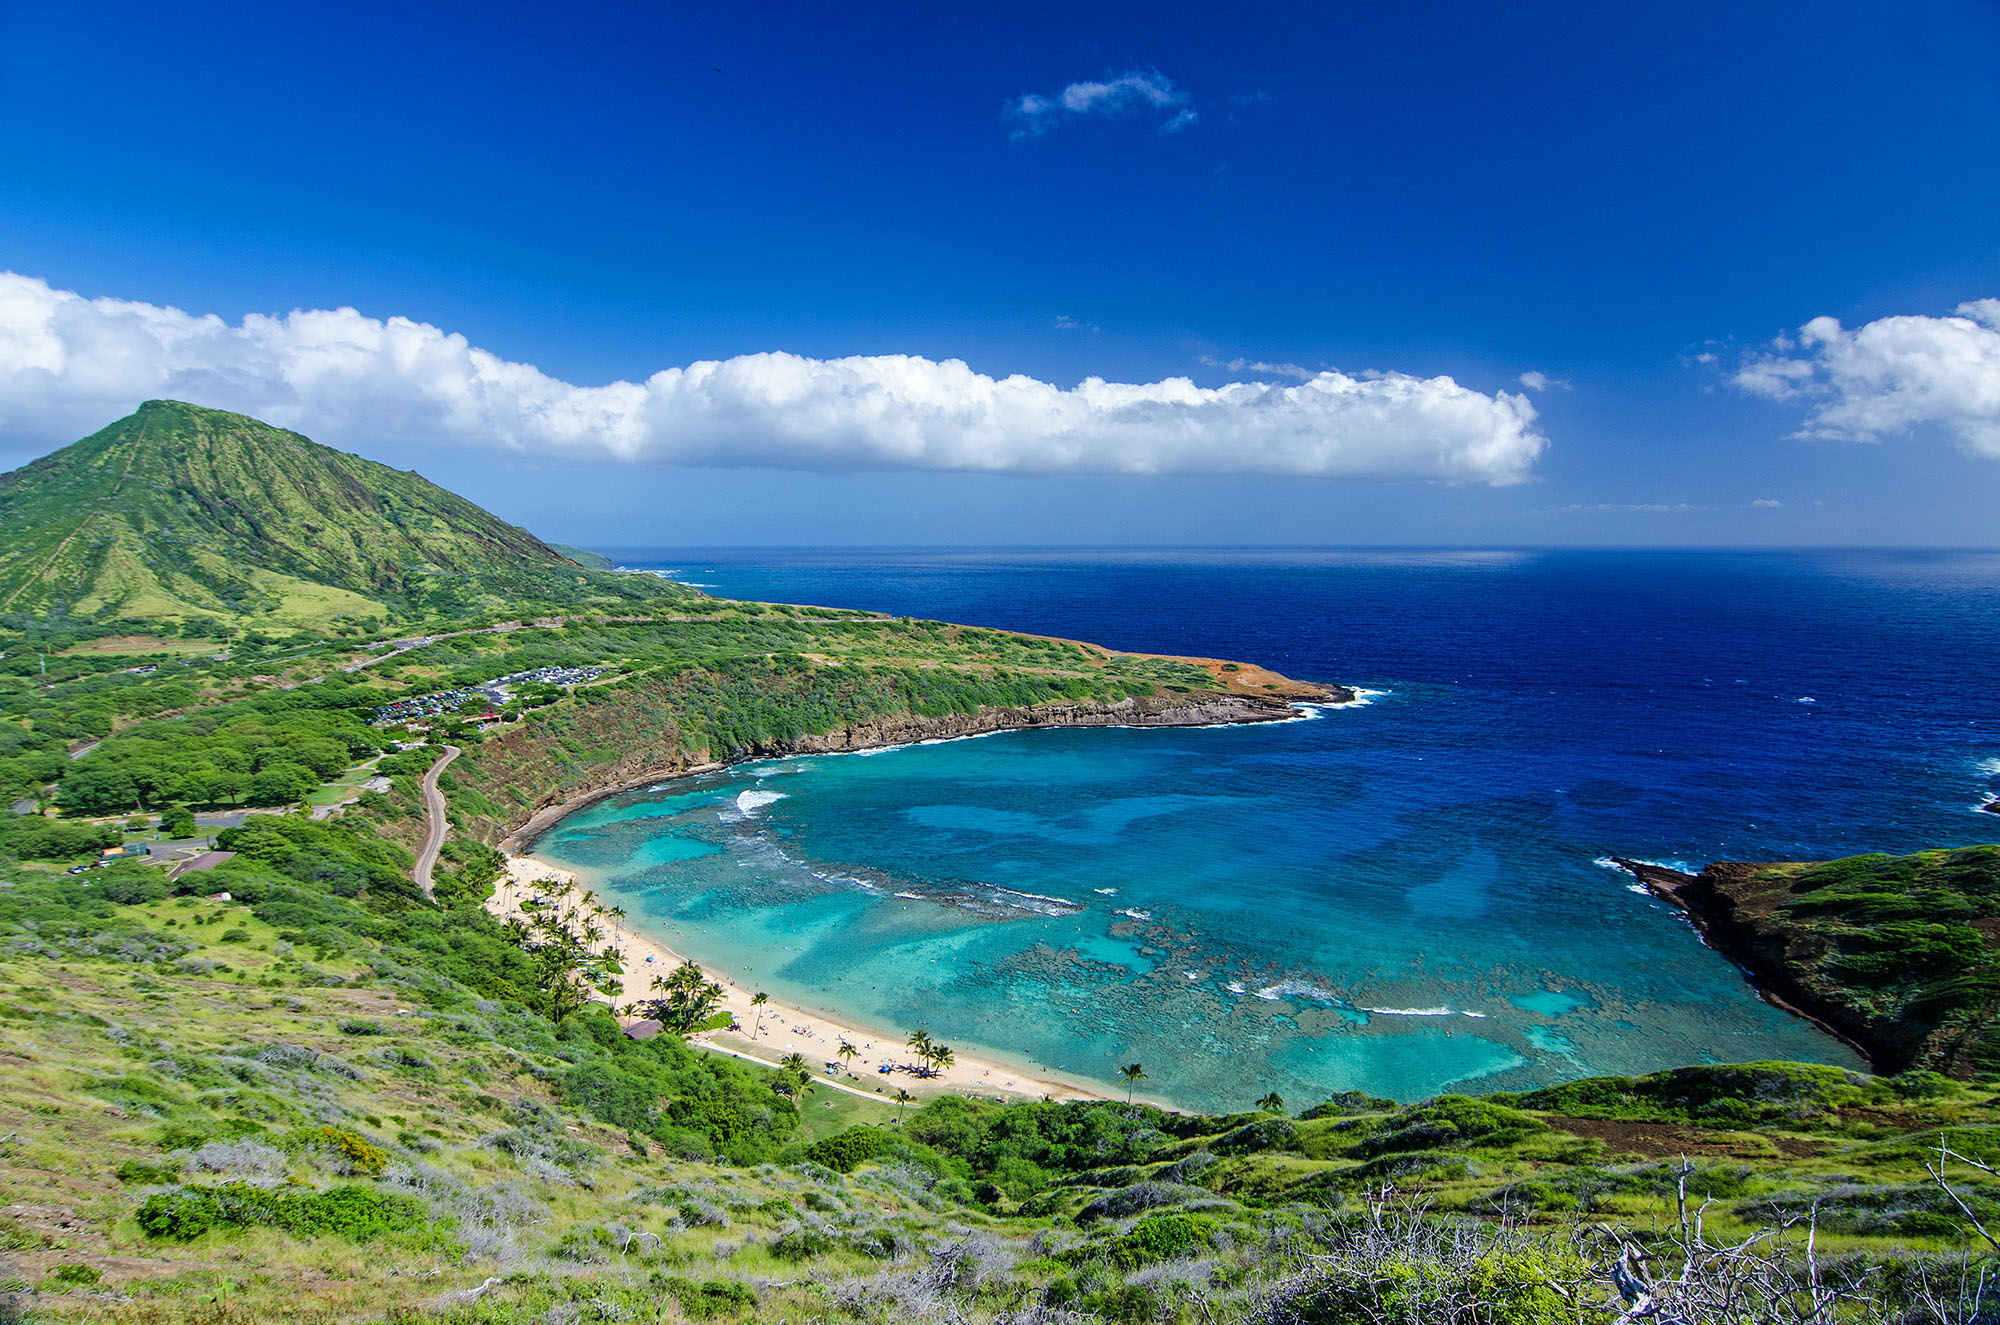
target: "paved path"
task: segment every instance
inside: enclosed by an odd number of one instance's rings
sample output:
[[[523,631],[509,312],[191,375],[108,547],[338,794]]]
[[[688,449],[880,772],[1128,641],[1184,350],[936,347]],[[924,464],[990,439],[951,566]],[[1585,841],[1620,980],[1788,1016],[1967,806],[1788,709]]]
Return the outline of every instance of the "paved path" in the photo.
[[[421,781],[421,792],[428,821],[426,840],[417,858],[413,878],[427,898],[433,898],[432,872],[446,832],[446,801],[437,786],[437,779],[445,767],[461,753],[458,747],[446,746],[437,761],[426,771]]]

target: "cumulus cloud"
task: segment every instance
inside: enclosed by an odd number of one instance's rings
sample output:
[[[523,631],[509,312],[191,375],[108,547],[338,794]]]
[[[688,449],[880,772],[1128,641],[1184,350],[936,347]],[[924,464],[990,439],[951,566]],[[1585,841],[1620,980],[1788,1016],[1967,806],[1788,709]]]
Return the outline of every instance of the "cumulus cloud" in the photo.
[[[1158,71],[1133,70],[1099,81],[1080,81],[1069,84],[1055,93],[1025,93],[1007,106],[1007,116],[1014,126],[1010,136],[1016,140],[1041,136],[1068,119],[1090,115],[1111,116],[1148,113],[1160,119],[1160,132],[1175,133],[1195,123],[1199,117],[1186,90]]]
[[[1525,395],[1477,392],[1446,377],[1323,372],[1294,385],[1243,382],[1203,389],[1184,377],[1136,385],[1089,378],[1069,389],[1022,375],[992,378],[960,361],[889,355],[818,359],[774,351],[663,369],[643,381],[576,386],[470,344],[466,337],[402,317],[378,320],[349,308],[247,316],[240,324],[141,302],[80,296],[33,278],[0,272],[0,437],[45,443],[85,435],[150,398],[165,397],[249,413],[335,444],[368,451],[382,444],[461,445],[536,457],[659,466],[771,467],[826,472],[937,470],[1047,474],[1255,474],[1429,479],[1504,484],[1525,480],[1546,443]]]
[[[1812,319],[1793,337],[1780,337],[1768,352],[1748,358],[1732,378],[1739,387],[1754,394],[1811,406],[1801,436],[1873,442],[1929,423],[1939,426],[1970,454],[2000,460],[2000,298],[1959,304],[1953,316],[1891,315],[1849,331],[1831,316]]]
[[[1538,392],[1553,389],[1571,389],[1572,385],[1568,379],[1553,378],[1538,370],[1530,370],[1519,375],[1518,381],[1524,388]]]

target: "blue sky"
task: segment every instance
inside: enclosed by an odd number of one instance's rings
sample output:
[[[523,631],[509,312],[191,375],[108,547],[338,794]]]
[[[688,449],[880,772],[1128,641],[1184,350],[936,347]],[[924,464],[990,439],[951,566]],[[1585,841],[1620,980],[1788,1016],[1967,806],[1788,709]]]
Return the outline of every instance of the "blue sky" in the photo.
[[[248,411],[436,479],[551,537],[603,545],[826,543],[1992,543],[2000,488],[2000,303],[2000,103],[2000,3],[1898,4],[1094,6],[1009,5],[943,18],[927,7],[562,6],[0,6],[0,270],[0,463],[19,463],[162,393]],[[1086,378],[1150,389],[1077,393]],[[654,378],[708,360],[720,371]]]

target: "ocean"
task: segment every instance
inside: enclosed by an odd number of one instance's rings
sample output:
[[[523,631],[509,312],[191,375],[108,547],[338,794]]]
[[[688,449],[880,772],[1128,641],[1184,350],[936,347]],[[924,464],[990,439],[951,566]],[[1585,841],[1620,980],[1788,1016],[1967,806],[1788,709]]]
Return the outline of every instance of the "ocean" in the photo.
[[[1153,550],[1098,551],[615,551],[622,565],[654,569],[726,596],[862,608],[1078,638],[1132,650],[1235,658],[1371,691],[1364,704],[1300,710],[1297,722],[1243,727],[1014,733],[872,753],[767,761],[616,798],[572,816],[541,841],[537,854],[577,871],[661,939],[772,995],[895,1032],[921,1026],[937,1039],[1116,1088],[1117,1065],[1142,1062],[1147,1095],[1192,1110],[1241,1110],[1272,1089],[1296,1107],[1345,1089],[1411,1100],[1447,1090],[1485,1092],[1690,1063],[1785,1058],[1858,1066],[1851,1050],[1758,999],[1737,970],[1605,860],[1615,854],[1696,868],[1712,859],[1783,860],[1961,845],[2000,838],[2000,819],[1978,810],[2000,787],[2000,552]]]

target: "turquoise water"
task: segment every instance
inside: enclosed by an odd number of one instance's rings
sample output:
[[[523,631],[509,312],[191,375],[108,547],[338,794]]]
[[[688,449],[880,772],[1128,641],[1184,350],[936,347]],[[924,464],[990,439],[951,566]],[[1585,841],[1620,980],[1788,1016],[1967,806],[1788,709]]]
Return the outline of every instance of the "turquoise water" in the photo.
[[[942,1040],[991,1048],[1109,1086],[1118,1063],[1144,1062],[1153,1094],[1192,1109],[1242,1108],[1270,1088],[1299,1101],[1350,1088],[1410,1099],[1446,1089],[1511,1089],[1596,1072],[1775,1056],[1854,1063],[1836,1043],[1755,998],[1733,967],[1706,951],[1681,921],[1604,869],[1468,841],[1447,822],[1415,835],[1394,780],[1351,758],[1401,721],[1414,699],[1388,696],[1304,722],[1252,728],[1015,733],[887,751],[764,762],[604,802],[566,820],[537,853],[581,873],[650,932],[754,987],[895,1032],[921,1025]]]
[[[1596,861],[1611,854],[1671,862],[1808,859],[1993,840],[2000,821],[1977,808],[2000,792],[2000,717],[1991,701],[2000,642],[2000,555],[1988,552],[1545,552],[1503,551],[764,552],[620,555],[737,596],[859,607],[1096,640],[1116,647],[1257,660],[1295,676],[1363,684],[1388,694],[1305,722],[1225,729],[1043,732],[747,767],[604,803],[568,820],[540,844],[686,950],[755,986],[895,1032],[920,1024],[946,1041],[1002,1051],[1113,1087],[1117,1064],[1142,1061],[1153,1094],[1192,1108],[1241,1108],[1274,1087],[1295,1105],[1350,1087],[1406,1099],[1715,1060],[1788,1057],[1854,1064],[1840,1044],[1766,1004],[1672,912]]]

